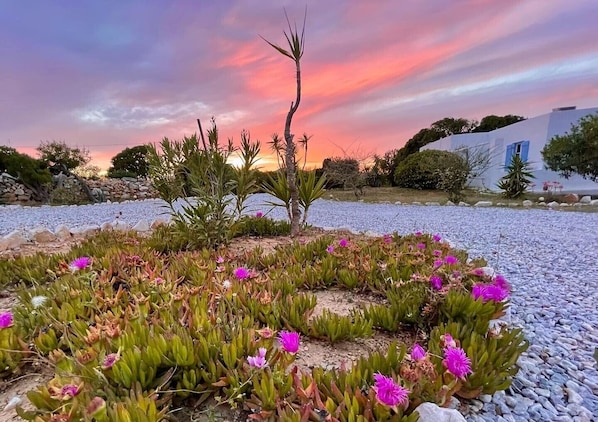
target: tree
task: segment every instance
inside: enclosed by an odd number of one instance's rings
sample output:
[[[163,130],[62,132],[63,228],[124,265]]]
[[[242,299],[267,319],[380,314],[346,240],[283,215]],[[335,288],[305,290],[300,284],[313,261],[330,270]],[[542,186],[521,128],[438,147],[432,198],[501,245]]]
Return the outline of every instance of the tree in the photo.
[[[141,145],[130,148],[126,148],[111,159],[112,165],[108,170],[108,177],[118,178],[121,177],[144,177],[148,174],[147,149],[147,145]]]
[[[339,187],[344,189],[349,188],[353,189],[359,187],[361,175],[359,163],[357,159],[349,158],[341,158],[335,157],[333,158],[326,158],[323,162],[322,169],[326,177],[328,188],[337,188]]]
[[[284,165],[290,197],[291,236],[296,236],[300,230],[300,220],[301,214],[299,200],[299,194],[297,186],[297,176],[296,153],[297,145],[291,132],[291,127],[292,119],[299,106],[301,98],[301,72],[300,61],[304,53],[304,38],[306,14],[305,15],[301,34],[300,35],[295,24],[294,30],[285,12],[289,29],[289,35],[285,30],[284,34],[290,50],[287,50],[269,41],[262,37],[267,43],[281,54],[289,58],[294,61],[296,72],[296,97],[295,101],[291,103],[285,122],[284,138],[285,142],[284,151]]]
[[[507,174],[501,178],[497,184],[498,188],[502,190],[505,197],[514,199],[522,196],[535,177],[530,171],[530,167],[529,163],[523,161],[519,155],[513,155],[512,160],[507,169]]]
[[[447,117],[432,123],[431,128],[432,129],[442,133],[444,137],[454,134],[466,133],[471,132],[473,128],[477,127],[477,122],[468,120],[464,118],[455,118]]]
[[[514,115],[509,115],[504,116],[490,115],[484,117],[480,122],[471,132],[477,133],[480,132],[487,132],[491,131],[516,123],[526,119],[522,116]]]
[[[35,159],[25,154],[19,153],[13,148],[4,146],[0,146],[0,173],[6,173],[14,177],[34,192],[35,199],[43,202],[48,199],[48,188],[52,182],[52,177],[46,165],[43,161]]]
[[[586,179],[598,182],[598,114],[582,117],[577,124],[573,124],[570,131],[562,135],[554,136],[546,145],[541,152],[544,161],[547,168],[558,173],[567,179],[573,174],[577,174]]]
[[[90,160],[89,151],[84,148],[83,149],[70,147],[64,142],[53,141],[51,142],[42,142],[37,148],[41,160],[47,164],[51,172],[57,174],[61,172],[69,173],[77,167],[87,164]]]
[[[444,170],[462,168],[463,164],[462,158],[458,155],[452,152],[436,150],[424,150],[424,151],[413,154],[399,164],[394,175],[396,185],[403,188],[420,189],[424,190],[429,189],[437,189],[440,178],[439,176]]]

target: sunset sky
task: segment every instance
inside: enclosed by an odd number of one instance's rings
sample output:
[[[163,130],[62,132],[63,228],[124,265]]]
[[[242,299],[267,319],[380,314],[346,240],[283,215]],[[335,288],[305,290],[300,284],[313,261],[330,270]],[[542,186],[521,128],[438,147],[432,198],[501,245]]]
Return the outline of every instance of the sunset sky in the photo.
[[[292,1],[234,0],[20,1],[0,0],[0,145],[10,145],[35,157],[34,148],[42,141],[58,140],[90,150],[93,163],[107,169],[111,157],[126,147],[160,141],[164,136],[177,140],[196,131],[197,117],[207,126],[210,117],[215,116],[222,136],[238,141],[243,128],[265,144],[273,132],[283,133],[285,116],[295,94],[294,63],[273,50],[259,36],[282,45],[286,26],[283,9],[300,26],[307,3],[305,54],[302,61],[303,98],[291,129],[298,137],[305,132],[313,136],[309,161],[316,166],[329,156],[380,154],[401,146],[419,130],[444,117],[478,119],[489,114],[515,114],[531,117],[549,112],[554,107],[575,105],[579,108],[598,106],[598,0],[322,0]]]

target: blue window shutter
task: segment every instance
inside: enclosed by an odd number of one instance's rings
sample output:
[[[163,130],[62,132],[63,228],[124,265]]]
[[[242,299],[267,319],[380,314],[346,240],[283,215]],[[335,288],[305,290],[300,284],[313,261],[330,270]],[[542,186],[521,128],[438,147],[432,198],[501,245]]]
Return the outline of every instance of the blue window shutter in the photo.
[[[521,149],[521,158],[523,162],[527,162],[528,158],[529,147],[530,141],[522,141],[521,144],[522,144]]]
[[[515,144],[509,144],[511,145],[507,145],[506,151],[505,162],[505,168],[509,166],[512,160],[512,156],[514,155],[515,149]]]

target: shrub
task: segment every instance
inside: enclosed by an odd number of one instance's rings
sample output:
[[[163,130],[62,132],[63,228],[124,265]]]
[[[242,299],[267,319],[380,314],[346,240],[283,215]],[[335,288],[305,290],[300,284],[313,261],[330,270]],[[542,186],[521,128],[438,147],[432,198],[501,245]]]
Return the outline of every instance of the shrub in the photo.
[[[395,182],[399,187],[424,190],[425,189],[436,189],[441,179],[439,175],[446,170],[458,169],[462,168],[462,159],[456,154],[446,151],[430,150],[426,150],[411,155],[398,165],[394,175]]]
[[[497,184],[497,187],[503,191],[503,196],[507,198],[518,198],[524,195],[525,192],[530,184],[532,179],[536,177],[529,171],[530,167],[528,163],[523,161],[518,155],[514,155],[511,162],[507,168],[507,174],[501,178]]]
[[[134,177],[145,177],[148,172],[148,163],[146,158],[148,146],[146,145],[141,145],[130,148],[126,148],[111,159],[112,165],[108,170],[107,176],[111,178]]]

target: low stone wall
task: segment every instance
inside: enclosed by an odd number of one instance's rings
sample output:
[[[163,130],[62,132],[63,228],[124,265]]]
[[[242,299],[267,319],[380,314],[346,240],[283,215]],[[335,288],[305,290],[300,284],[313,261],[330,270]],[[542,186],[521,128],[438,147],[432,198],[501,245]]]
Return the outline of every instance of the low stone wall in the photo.
[[[88,186],[97,202],[103,202],[107,201],[116,202],[139,199],[154,198],[159,196],[156,190],[151,186],[151,182],[147,179],[126,178],[118,179],[103,178],[95,180],[85,180]],[[80,203],[88,201],[88,196],[79,182],[74,176],[54,175],[54,185],[48,194],[52,203]],[[0,175],[0,203],[28,205],[35,203],[33,199],[33,192],[8,174],[4,173]]]
[[[32,202],[33,192],[28,188],[19,182],[13,177],[3,172],[0,176],[0,203],[15,204],[27,204]]]

